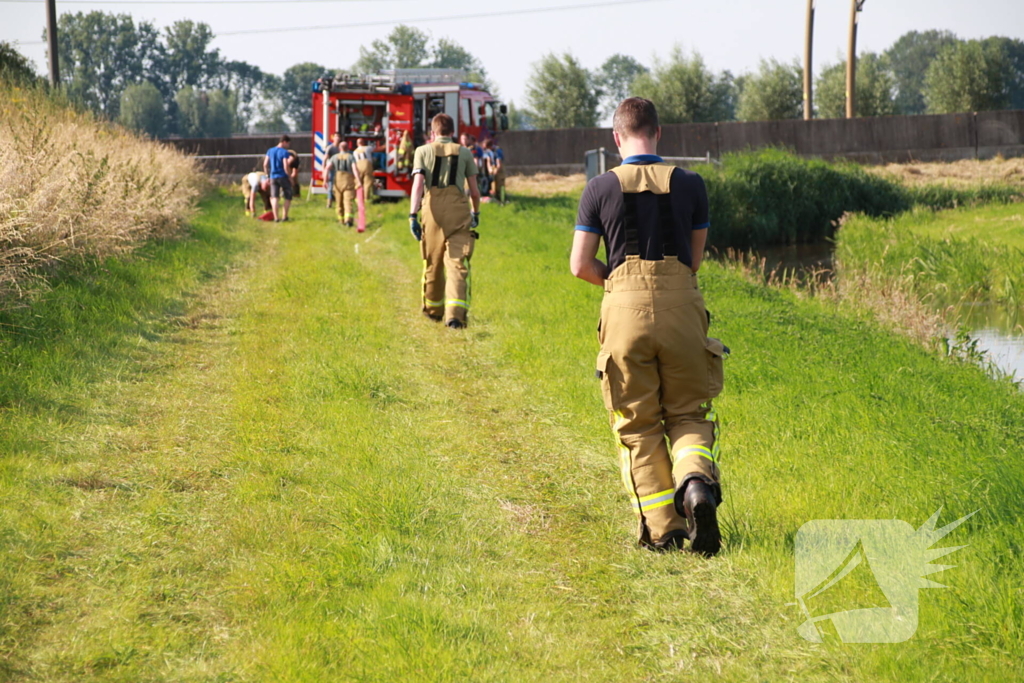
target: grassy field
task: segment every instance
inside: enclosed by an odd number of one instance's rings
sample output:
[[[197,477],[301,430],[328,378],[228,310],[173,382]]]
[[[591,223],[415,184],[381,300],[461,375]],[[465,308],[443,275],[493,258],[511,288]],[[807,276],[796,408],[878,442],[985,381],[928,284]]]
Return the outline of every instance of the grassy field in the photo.
[[[455,333],[418,314],[419,258],[400,204],[376,206],[365,235],[338,227],[324,207],[300,203],[291,224],[246,221],[235,198],[207,200],[189,241],[151,245],[138,260],[81,264],[35,305],[0,318],[0,539],[0,681],[692,681],[1014,681],[1024,678],[1024,605],[1021,601],[1024,397],[971,365],[940,360],[912,343],[830,304],[753,284],[713,263],[701,275],[714,320],[711,332],[733,347],[723,399],[725,549],[717,559],[639,551],[631,544],[632,514],[618,477],[613,445],[593,375],[600,291],[568,276],[574,196],[518,197],[509,207],[486,206],[474,266],[471,328]],[[836,518],[903,519],[917,527],[943,505],[942,523],[981,510],[941,545],[970,544],[947,561],[960,566],[933,577],[950,588],[921,591],[921,627],[908,643],[875,645],[811,644],[795,633],[804,616],[793,604],[793,535],[807,520]]]
[[[847,222],[839,232],[836,251],[840,277],[868,274],[881,279],[905,278],[908,287],[920,296],[930,297],[941,306],[955,305],[964,302],[989,302],[1016,308],[1024,304],[1024,204],[1016,203],[936,212],[918,210],[887,221],[857,216]]]

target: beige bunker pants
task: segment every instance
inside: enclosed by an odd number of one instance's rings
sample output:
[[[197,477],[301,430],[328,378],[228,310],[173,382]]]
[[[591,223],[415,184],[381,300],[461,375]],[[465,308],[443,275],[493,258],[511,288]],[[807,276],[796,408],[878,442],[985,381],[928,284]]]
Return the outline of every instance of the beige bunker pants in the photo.
[[[423,288],[423,311],[434,317],[444,316],[445,321],[458,320],[464,324],[467,320],[470,298],[470,259],[473,252],[475,240],[470,231],[471,217],[467,198],[457,187],[432,188],[428,191],[423,206],[423,232],[420,251],[424,261]]]
[[[603,397],[619,447],[622,478],[638,518],[638,539],[642,546],[654,545],[670,531],[686,529],[685,519],[675,510],[675,491],[684,489],[688,480],[696,477],[711,485],[720,501],[717,422],[711,401],[722,391],[725,348],[719,340],[707,338],[708,318],[695,273],[673,256],[661,261],[647,261],[629,256],[606,280],[599,332],[601,348],[597,361],[597,375],[601,378]]]
[[[337,203],[337,214],[339,219],[347,223],[353,220],[353,205],[355,201],[356,187],[354,174],[341,172],[336,172],[335,177],[335,182],[333,190],[334,196]]]

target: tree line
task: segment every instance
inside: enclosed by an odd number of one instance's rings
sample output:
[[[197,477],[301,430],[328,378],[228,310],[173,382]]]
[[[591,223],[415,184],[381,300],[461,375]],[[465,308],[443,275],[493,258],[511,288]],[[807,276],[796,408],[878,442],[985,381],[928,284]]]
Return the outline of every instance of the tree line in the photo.
[[[623,53],[611,56],[598,69],[588,70],[572,54],[549,54],[533,65],[524,108],[513,108],[513,126],[542,128],[591,127],[610,115],[618,101],[629,96],[641,96],[657,101],[663,123],[771,120],[803,117],[803,71],[799,61],[762,60],[755,71],[737,76],[728,71],[713,72],[698,52],[685,53],[678,45],[665,58],[655,57],[650,67]],[[909,115],[1024,108],[1024,41],[1001,37],[965,41],[948,31],[907,32],[883,53],[865,52],[858,57],[856,108],[859,116]],[[845,60],[821,66],[815,80],[815,115],[820,118],[845,117],[846,97]]]
[[[69,99],[105,117],[154,136],[219,137],[242,132],[274,132],[311,129],[310,83],[323,75],[375,73],[388,68],[464,68],[493,94],[497,91],[481,61],[449,37],[435,40],[417,27],[399,25],[387,36],[360,47],[358,61],[346,70],[304,61],[276,76],[246,62],[229,60],[210,45],[215,36],[208,24],[181,19],[160,32],[150,21],[135,22],[129,14],[94,12],[61,15],[58,22],[61,80]],[[798,61],[762,60],[755,71],[739,75],[711,69],[697,51],[687,53],[678,45],[663,57],[655,56],[649,66],[625,54],[614,54],[596,69],[587,69],[572,54],[548,54],[532,66],[523,108],[509,102],[512,128],[592,127],[608,117],[621,99],[634,94],[656,100],[664,123],[786,119],[802,117],[802,67]],[[866,52],[858,56],[857,109],[859,116],[960,112],[1024,107],[1024,41],[1000,37],[964,41],[949,31],[907,32],[881,54]],[[816,69],[815,116],[835,119],[845,115],[845,62],[841,59]],[[0,72],[32,74],[31,65],[9,45],[0,44]]]
[[[186,137],[221,137],[244,132],[275,132],[311,129],[310,84],[322,76],[346,73],[364,74],[392,68],[426,67],[466,69],[477,80],[487,81],[486,71],[478,59],[449,37],[432,41],[429,35],[414,27],[398,26],[385,38],[360,48],[360,58],[351,68],[331,68],[312,62],[296,63],[279,76],[242,61],[231,61],[210,45],[215,36],[208,24],[182,19],[160,31],[150,22],[133,20],[132,15],[93,11],[62,14],[58,21],[58,44],[61,84],[69,100],[104,117],[156,137],[179,135]],[[31,64],[10,45],[0,42],[0,77],[36,80]]]

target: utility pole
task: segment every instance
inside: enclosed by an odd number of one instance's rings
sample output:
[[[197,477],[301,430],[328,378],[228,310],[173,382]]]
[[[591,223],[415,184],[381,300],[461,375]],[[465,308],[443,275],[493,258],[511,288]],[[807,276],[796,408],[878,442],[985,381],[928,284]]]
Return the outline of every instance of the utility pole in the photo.
[[[57,17],[55,4],[56,0],[47,0],[47,29],[50,85],[56,89],[60,84],[58,53],[57,28]]]
[[[813,36],[814,17],[816,0],[807,0],[806,29],[804,54],[803,87],[804,120],[809,120],[813,119],[813,93],[812,70]]]
[[[848,53],[846,80],[846,118],[853,119],[856,115],[856,88],[855,84],[856,70],[856,49],[859,14],[862,10],[865,0],[851,0],[851,6]]]

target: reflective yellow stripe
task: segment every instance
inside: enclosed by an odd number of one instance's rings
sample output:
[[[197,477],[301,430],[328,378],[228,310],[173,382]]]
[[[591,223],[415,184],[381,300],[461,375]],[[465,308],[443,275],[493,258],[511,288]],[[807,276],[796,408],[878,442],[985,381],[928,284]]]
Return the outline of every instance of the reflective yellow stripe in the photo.
[[[674,489],[669,489],[664,491],[639,498],[640,504],[645,504],[654,500],[670,494],[674,494]]]
[[[703,446],[697,445],[692,445],[680,449],[676,454],[674,460],[678,461],[680,459],[693,454],[696,454],[715,462],[715,453],[711,450]]]
[[[468,304],[466,301],[455,299],[450,299],[445,302],[447,306],[453,306],[460,307],[468,309]]]
[[[425,305],[429,307],[440,307],[444,305],[444,301],[433,301],[425,298]]]

